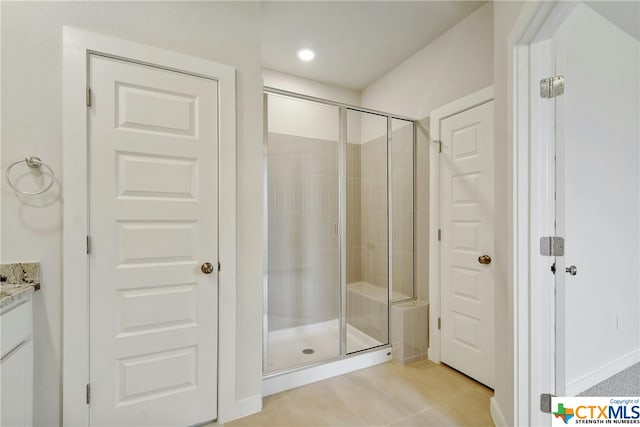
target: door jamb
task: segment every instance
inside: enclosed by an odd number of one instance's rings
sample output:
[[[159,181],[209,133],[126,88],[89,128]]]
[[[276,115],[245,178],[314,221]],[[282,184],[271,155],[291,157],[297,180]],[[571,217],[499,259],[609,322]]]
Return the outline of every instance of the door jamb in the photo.
[[[555,68],[551,38],[557,31],[575,6],[576,2],[553,1],[534,4],[522,13],[506,45],[513,55],[513,66],[508,73],[513,76],[512,91],[513,149],[512,166],[513,262],[512,267],[514,319],[514,425],[541,425],[550,423],[550,415],[541,413],[539,406],[540,393],[556,393],[555,376],[555,335],[553,331],[555,321],[554,278],[549,269],[553,259],[539,256],[539,238],[543,235],[554,235],[555,207],[552,196],[555,189],[555,104],[539,97],[539,80],[554,74]]]
[[[89,381],[89,260],[86,250],[86,237],[89,231],[88,216],[88,115],[86,101],[86,91],[88,80],[88,55],[93,52],[217,80],[219,93],[219,182],[225,183],[218,188],[219,206],[219,235],[219,260],[222,266],[219,276],[218,325],[225,324],[224,328],[218,328],[218,423],[237,417],[241,404],[236,398],[236,278],[237,270],[236,195],[236,93],[235,68],[207,60],[65,26],[63,32],[63,183],[65,199],[63,206],[63,363],[62,418],[64,425],[89,425],[89,407],[86,403],[85,388]]]
[[[431,112],[429,122],[429,136],[430,146],[429,167],[430,173],[429,196],[429,235],[434,237],[430,239],[429,246],[429,338],[428,358],[435,363],[441,363],[441,338],[437,320],[441,317],[441,301],[440,292],[441,288],[440,277],[440,244],[437,238],[440,227],[440,167],[439,144],[433,143],[440,140],[440,120],[494,100],[494,86],[492,85],[443,106]]]

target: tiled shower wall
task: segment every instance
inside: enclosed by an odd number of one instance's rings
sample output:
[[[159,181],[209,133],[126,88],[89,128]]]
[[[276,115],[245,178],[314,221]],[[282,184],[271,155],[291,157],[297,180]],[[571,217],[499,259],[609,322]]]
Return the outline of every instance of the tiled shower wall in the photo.
[[[361,263],[363,250],[362,241],[361,221],[362,209],[361,199],[362,193],[361,158],[361,145],[357,144],[347,143],[347,156],[346,160],[347,168],[347,191],[346,195],[347,203],[346,210],[347,226],[346,230],[347,250],[347,262],[346,273],[347,283],[354,283],[362,280],[362,267]]]
[[[268,158],[269,213],[269,329],[274,330],[298,326],[337,318],[339,314],[339,276],[338,239],[335,228],[338,218],[338,142],[276,133],[269,135]],[[383,287],[387,285],[387,198],[386,189],[387,151],[385,138],[381,137],[364,144],[347,143],[347,283],[366,282]],[[428,141],[421,133],[428,124],[418,127],[416,159],[416,196],[414,209],[413,189],[412,126],[394,127],[392,148],[393,172],[393,276],[394,294],[411,295],[413,271],[413,215],[416,214],[415,245],[416,256],[415,277],[419,297],[427,299],[428,258]]]
[[[391,183],[392,191],[392,271],[393,301],[413,297],[414,265],[414,208],[413,133],[413,128],[409,123],[398,120],[392,120],[392,141],[391,145],[392,165],[392,179]]]
[[[269,310],[269,331],[315,323],[337,318],[339,314],[339,265],[338,238],[335,227],[338,221],[338,142],[274,133],[268,133],[268,190],[269,200],[268,215],[269,221],[268,258],[269,278],[268,298]]]
[[[384,136],[360,145],[361,163],[361,198],[360,202],[361,208],[360,222],[361,238],[361,275],[358,281],[363,281],[385,288],[388,284],[388,229],[387,224],[388,220],[387,203],[387,150],[386,137]]]
[[[347,244],[348,248],[347,283],[363,281],[386,288],[388,275],[387,184],[387,151],[386,136],[382,136],[363,144],[347,144],[347,173],[348,177],[347,198]],[[414,230],[413,217],[414,213],[413,142],[413,130],[411,125],[400,126],[398,121],[394,121],[392,137],[392,225],[393,281],[394,299],[413,296],[413,274]]]

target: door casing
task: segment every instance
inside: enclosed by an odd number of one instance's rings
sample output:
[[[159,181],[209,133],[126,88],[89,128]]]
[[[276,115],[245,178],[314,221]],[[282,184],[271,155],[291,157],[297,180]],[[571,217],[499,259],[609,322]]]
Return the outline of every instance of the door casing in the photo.
[[[555,103],[539,97],[539,79],[555,75],[551,40],[577,3],[560,1],[526,5],[507,44],[513,61],[513,86],[507,90],[514,98],[507,101],[512,110],[509,117],[513,119],[513,149],[510,160],[510,179],[513,183],[510,196],[513,220],[511,230],[513,256],[509,280],[513,282],[513,294],[510,303],[514,306],[513,327],[514,398],[513,425],[548,425],[552,417],[539,411],[540,393],[555,393],[555,335],[553,331],[555,320],[554,275],[549,271],[554,258],[539,256],[539,237],[555,235],[555,207],[554,201],[555,183],[555,170]]]
[[[224,422],[261,409],[260,398],[250,402],[236,400],[236,276],[237,272],[236,193],[236,98],[235,68],[223,64],[65,26],[63,32],[63,174],[65,201],[63,208],[63,264],[64,268],[63,307],[63,364],[62,421],[63,425],[89,425],[89,408],[86,402],[86,386],[89,381],[89,277],[87,248],[88,222],[88,119],[87,108],[88,54],[94,53],[217,80],[219,87],[219,183],[218,195],[220,228],[219,239],[219,258],[222,268],[219,274],[219,322],[226,326],[219,329],[218,380],[218,398],[218,422]]]

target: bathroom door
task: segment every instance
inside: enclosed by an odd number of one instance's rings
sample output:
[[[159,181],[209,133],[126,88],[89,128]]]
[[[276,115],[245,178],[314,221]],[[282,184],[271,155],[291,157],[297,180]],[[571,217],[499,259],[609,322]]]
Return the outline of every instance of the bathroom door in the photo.
[[[490,387],[494,385],[494,264],[491,259],[494,255],[494,243],[493,210],[494,206],[493,155],[493,100],[442,119],[439,125],[442,151],[440,156],[441,294],[441,361]]]
[[[91,54],[89,67],[92,105],[89,109],[90,195],[90,381],[91,385],[90,420],[92,425],[130,426],[191,425],[215,419],[217,412],[217,236],[217,145],[218,88],[217,81]]]

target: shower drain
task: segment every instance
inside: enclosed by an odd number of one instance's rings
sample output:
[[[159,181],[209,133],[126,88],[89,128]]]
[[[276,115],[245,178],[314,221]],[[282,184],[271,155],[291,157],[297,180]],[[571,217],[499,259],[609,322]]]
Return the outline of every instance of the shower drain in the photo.
[[[315,353],[315,350],[310,348],[305,348],[307,349],[303,349],[302,352],[304,354],[311,354]]]

